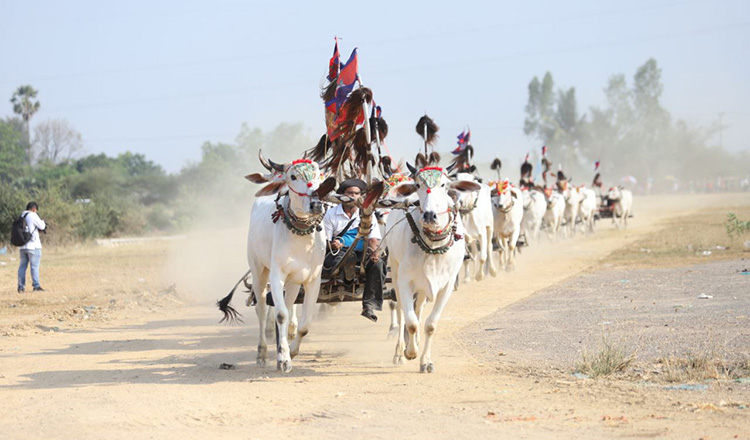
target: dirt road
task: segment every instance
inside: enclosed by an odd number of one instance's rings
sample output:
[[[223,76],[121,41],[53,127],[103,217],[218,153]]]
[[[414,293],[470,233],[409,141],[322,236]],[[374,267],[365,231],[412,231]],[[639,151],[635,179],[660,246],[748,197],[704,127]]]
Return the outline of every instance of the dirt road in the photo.
[[[240,306],[247,324],[236,328],[217,325],[219,314],[212,304],[204,302],[148,315],[148,319],[115,321],[81,328],[70,328],[48,333],[0,338],[0,439],[64,439],[219,438],[264,439],[303,436],[310,438],[565,438],[588,439],[615,438],[750,438],[750,383],[714,383],[707,392],[666,392],[663,388],[616,380],[577,379],[566,372],[518,367],[505,355],[492,362],[477,353],[476,346],[482,341],[462,337],[463,331],[494,312],[597,265],[601,259],[661,227],[664,220],[713,206],[750,205],[748,195],[738,196],[692,196],[636,198],[636,215],[627,231],[616,231],[607,223],[600,223],[597,234],[524,250],[515,272],[462,287],[452,297],[437,330],[433,352],[436,374],[420,374],[417,360],[398,367],[391,364],[395,342],[387,340],[387,312],[376,325],[360,317],[356,305],[343,305],[335,313],[315,321],[290,374],[280,375],[271,361],[268,368],[255,367],[256,326],[253,310]],[[235,364],[235,370],[219,370],[221,363]]]

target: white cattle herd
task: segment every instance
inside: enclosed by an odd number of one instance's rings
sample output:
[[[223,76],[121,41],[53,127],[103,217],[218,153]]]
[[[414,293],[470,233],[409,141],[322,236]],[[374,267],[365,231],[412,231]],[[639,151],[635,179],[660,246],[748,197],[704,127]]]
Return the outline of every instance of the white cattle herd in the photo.
[[[247,244],[248,273],[242,279],[250,279],[259,325],[258,366],[266,364],[268,316],[274,318],[277,331],[277,369],[285,373],[292,370],[292,360],[299,352],[302,339],[308,334],[319,295],[327,243],[321,222],[327,209],[338,203],[356,203],[360,211],[359,237],[366,237],[373,226],[370,215],[377,210],[384,225],[379,251],[387,255],[391,288],[395,289],[397,338],[393,363],[400,364],[419,356],[421,346],[420,372],[434,373],[431,347],[440,317],[458,282],[470,282],[497,275],[498,268],[510,271],[515,267],[517,246],[537,243],[543,230],[551,240],[574,236],[579,229],[588,234],[594,233],[594,221],[603,199],[613,206],[613,223],[624,228],[632,211],[632,192],[615,186],[604,195],[584,186],[572,186],[559,171],[555,186],[547,186],[545,169],[543,185],[535,185],[523,172],[519,186],[500,175],[500,160],[492,165],[498,173],[498,181],[481,180],[470,161],[473,152],[468,133],[461,134],[452,164],[441,168],[439,155],[432,150],[438,128],[431,119],[423,115],[416,127],[424,142],[424,153],[420,152],[413,164],[392,168],[389,156],[381,153],[381,145],[387,134],[387,126],[374,102],[371,90],[363,87],[356,71],[356,50],[347,64],[339,63],[337,43],[329,67],[328,84],[324,89],[327,131],[318,144],[291,163],[279,164],[258,155],[268,174],[253,173],[245,177],[253,183],[266,184],[257,193],[252,207]],[[347,178],[361,178],[368,186],[358,200],[333,192],[337,185]],[[218,304],[226,320],[237,320],[240,316],[230,303],[234,290]],[[292,312],[301,287],[305,295],[298,326]],[[269,290],[275,312],[269,314],[265,295]],[[428,316],[424,315],[426,303],[434,303]],[[528,175],[531,169],[527,158],[524,163]]]

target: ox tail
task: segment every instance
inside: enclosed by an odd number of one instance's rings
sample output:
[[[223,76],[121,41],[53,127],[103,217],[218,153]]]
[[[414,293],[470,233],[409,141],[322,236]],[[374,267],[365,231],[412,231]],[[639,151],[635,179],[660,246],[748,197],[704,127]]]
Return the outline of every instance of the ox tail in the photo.
[[[244,281],[250,273],[250,268],[238,281],[228,295],[215,303],[219,309],[223,314],[223,318],[219,322],[226,322],[233,325],[235,324],[242,323],[241,314],[234,308],[230,304],[230,303],[235,292],[240,283]]]

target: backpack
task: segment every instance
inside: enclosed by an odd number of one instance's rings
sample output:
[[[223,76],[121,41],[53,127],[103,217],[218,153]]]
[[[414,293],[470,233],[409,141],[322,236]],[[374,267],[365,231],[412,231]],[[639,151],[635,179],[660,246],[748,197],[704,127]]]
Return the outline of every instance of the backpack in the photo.
[[[31,239],[33,234],[29,229],[25,220],[25,219],[29,212],[23,215],[18,217],[12,224],[11,233],[11,238],[10,240],[11,244],[18,247],[26,245]]]

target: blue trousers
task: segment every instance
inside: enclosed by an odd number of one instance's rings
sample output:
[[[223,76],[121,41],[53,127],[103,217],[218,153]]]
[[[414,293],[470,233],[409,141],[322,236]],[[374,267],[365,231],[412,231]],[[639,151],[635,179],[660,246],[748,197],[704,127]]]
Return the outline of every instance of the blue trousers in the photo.
[[[41,287],[39,279],[39,269],[42,253],[42,249],[20,249],[20,263],[18,271],[18,289],[23,290],[25,289],[26,279],[26,273],[27,267],[30,263],[31,269],[31,274],[33,286],[35,288]]]

